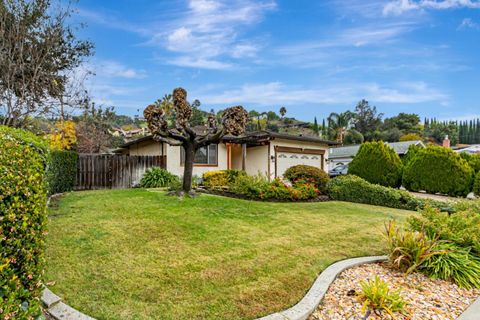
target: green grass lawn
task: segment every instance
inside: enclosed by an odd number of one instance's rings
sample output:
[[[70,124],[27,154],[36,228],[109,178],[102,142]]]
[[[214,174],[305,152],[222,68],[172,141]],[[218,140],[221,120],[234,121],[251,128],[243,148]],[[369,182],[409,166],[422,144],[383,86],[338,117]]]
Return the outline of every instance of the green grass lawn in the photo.
[[[284,309],[298,302],[310,287],[318,274],[333,262],[350,257],[381,254],[385,250],[382,235],[384,221],[393,218],[402,220],[412,212],[381,207],[339,202],[309,203],[266,203],[240,200],[207,195],[194,199],[177,199],[155,190],[132,189],[70,193],[51,207],[48,228],[46,281],[56,283],[50,288],[72,306],[89,315],[100,319],[251,319]]]

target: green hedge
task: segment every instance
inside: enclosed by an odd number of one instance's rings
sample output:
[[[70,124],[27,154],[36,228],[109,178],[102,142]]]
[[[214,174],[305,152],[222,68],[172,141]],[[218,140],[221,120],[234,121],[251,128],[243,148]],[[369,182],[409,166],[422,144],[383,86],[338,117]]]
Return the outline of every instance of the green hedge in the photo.
[[[389,187],[385,187],[377,184],[372,184],[360,177],[348,174],[350,175],[340,176],[330,180],[327,186],[328,193],[331,199],[340,201],[344,201],[382,206],[401,209],[412,210],[416,210],[419,208],[423,208],[427,205],[447,211],[452,210],[445,204],[437,201],[420,199],[415,197],[408,192]]]
[[[50,159],[47,171],[47,179],[49,187],[49,194],[53,194],[71,191],[74,188],[77,170],[78,157],[77,153],[73,151],[59,150],[53,150],[50,154]]]
[[[401,183],[402,167],[402,163],[396,152],[382,141],[376,142],[367,142],[362,144],[357,154],[349,165],[349,173],[356,175],[368,181],[368,182],[390,187],[399,187]]]
[[[473,192],[476,196],[480,196],[480,172],[478,172],[475,177],[474,183],[473,186]]]
[[[47,219],[46,209],[47,193],[47,186],[45,182],[45,170],[48,159],[48,148],[45,142],[32,134],[19,130],[0,126],[0,262],[0,319],[28,319],[37,317],[41,314],[39,299],[41,292],[42,277],[44,262],[44,247],[45,227]]]
[[[453,196],[465,196],[471,191],[473,176],[473,170],[466,161],[457,153],[448,148],[430,146],[425,149],[419,151],[413,159],[405,166],[403,174],[403,186],[409,190],[416,191],[424,190],[429,193],[438,193],[447,194]]]
[[[480,172],[480,154],[471,154],[463,152],[459,155],[464,159],[465,159],[475,172]]]

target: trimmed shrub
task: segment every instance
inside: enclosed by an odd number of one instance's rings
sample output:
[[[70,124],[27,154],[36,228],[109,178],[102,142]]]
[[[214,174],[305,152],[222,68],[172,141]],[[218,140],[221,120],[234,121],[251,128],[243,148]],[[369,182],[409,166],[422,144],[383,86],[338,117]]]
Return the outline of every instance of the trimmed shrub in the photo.
[[[408,164],[417,154],[420,150],[424,149],[423,147],[416,145],[410,145],[406,153],[401,159],[402,162],[404,166]]]
[[[172,174],[166,170],[162,168],[158,167],[152,167],[145,172],[140,182],[140,187],[147,188],[154,188],[169,187],[173,183],[178,180],[178,177]]]
[[[78,155],[76,152],[63,150],[52,150],[50,153],[50,157],[47,172],[47,178],[49,189],[49,194],[53,194],[65,192],[73,190],[75,183],[76,175],[77,171]]]
[[[406,166],[403,173],[403,186],[409,190],[416,191],[424,190],[429,193],[440,193],[455,196],[466,196],[471,190],[473,175],[473,169],[468,165],[467,161],[461,158],[458,154],[451,150],[443,147],[430,146],[425,149],[419,150],[417,154]]]
[[[209,187],[223,187],[227,186],[232,183],[240,176],[246,175],[245,171],[239,170],[217,170],[215,171],[210,171],[203,173],[202,178],[204,186]]]
[[[48,148],[46,142],[30,133],[20,130],[0,126],[0,181],[0,319],[26,319],[35,318],[41,315],[41,311],[39,301],[42,288],[42,278],[44,263],[44,249],[45,227],[47,220],[46,206],[47,198],[47,186],[45,182],[45,171],[48,160]]]
[[[470,154],[465,152],[461,152],[463,153],[460,153],[460,156],[467,161],[470,166],[476,173],[480,172],[480,154]]]
[[[475,177],[473,187],[473,191],[476,196],[480,196],[480,172],[478,172]]]
[[[358,152],[349,165],[349,173],[356,175],[372,183],[390,187],[399,187],[401,183],[402,163],[396,152],[382,141],[376,142],[367,142],[362,144]]]
[[[260,199],[260,195],[268,188],[269,184],[268,179],[264,176],[259,174],[259,175],[250,176],[248,175],[241,175],[237,177],[234,182],[230,184],[229,189],[230,192],[246,196],[246,197],[254,199]]]
[[[214,171],[210,171],[203,173],[202,178],[204,187],[222,187],[227,186],[229,182],[228,179],[228,175],[226,171],[227,170],[218,170]]]
[[[370,183],[362,178],[350,174],[345,176],[340,176],[330,180],[327,186],[329,196],[334,200],[345,201],[375,205],[408,210],[416,210],[425,207],[427,204],[434,207],[449,211],[452,210],[445,203],[428,199],[420,199],[415,197],[408,192],[392,188]]]
[[[326,172],[316,167],[305,165],[297,165],[287,169],[284,174],[284,177],[289,180],[292,184],[296,184],[298,182],[305,184],[306,183],[313,183],[321,193],[325,193],[327,184],[329,180],[329,176]]]

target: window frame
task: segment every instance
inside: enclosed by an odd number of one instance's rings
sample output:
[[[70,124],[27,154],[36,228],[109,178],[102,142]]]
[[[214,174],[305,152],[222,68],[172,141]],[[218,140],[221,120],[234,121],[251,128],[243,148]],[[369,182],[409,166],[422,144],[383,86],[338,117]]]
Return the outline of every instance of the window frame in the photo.
[[[207,152],[206,153],[207,163],[201,163],[194,162],[193,166],[196,167],[218,167],[219,146],[219,144],[211,144],[201,148],[206,148]],[[180,166],[184,168],[185,160],[185,153],[184,149],[180,145]],[[215,146],[215,163],[208,163],[210,159],[210,148],[211,146]]]

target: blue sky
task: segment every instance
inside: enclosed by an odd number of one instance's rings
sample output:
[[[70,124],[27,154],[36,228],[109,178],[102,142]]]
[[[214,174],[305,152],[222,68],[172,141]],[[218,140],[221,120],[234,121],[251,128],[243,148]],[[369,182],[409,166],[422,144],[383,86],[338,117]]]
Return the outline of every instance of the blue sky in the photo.
[[[403,112],[417,113],[422,117],[465,119],[480,116],[480,0],[401,0],[397,1],[357,0],[326,0],[318,1],[296,0],[223,0],[113,1],[79,0],[76,20],[86,23],[87,27],[79,31],[79,36],[95,42],[95,56],[89,60],[86,67],[97,74],[88,80],[87,86],[98,103],[115,106],[119,113],[132,115],[179,85],[187,89],[190,100],[199,99],[204,110],[217,109],[240,104],[250,110],[277,110],[284,105],[289,115],[307,121],[325,117],[331,112],[339,112],[354,108],[356,102],[364,98],[388,116]]]

